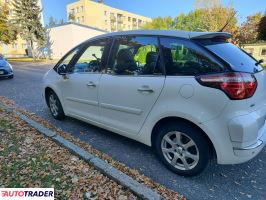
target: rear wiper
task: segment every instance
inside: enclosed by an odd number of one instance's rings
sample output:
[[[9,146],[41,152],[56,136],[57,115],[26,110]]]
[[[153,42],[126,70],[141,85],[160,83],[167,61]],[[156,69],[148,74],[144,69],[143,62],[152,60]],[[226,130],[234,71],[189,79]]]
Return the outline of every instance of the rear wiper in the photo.
[[[262,59],[258,61],[254,64],[257,66],[263,63],[265,61]]]

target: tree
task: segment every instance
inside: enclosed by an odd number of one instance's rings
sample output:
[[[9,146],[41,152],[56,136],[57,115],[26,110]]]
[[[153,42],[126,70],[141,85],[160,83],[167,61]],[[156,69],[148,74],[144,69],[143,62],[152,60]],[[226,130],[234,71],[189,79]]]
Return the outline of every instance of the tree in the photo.
[[[172,19],[171,17],[167,17],[161,18],[163,17],[154,18],[151,22],[146,24],[143,28],[146,29],[176,29],[188,31],[220,31],[225,25],[228,22],[227,26],[222,30],[229,32],[233,34],[233,41],[237,41],[238,32],[236,13],[235,9],[231,6],[226,7],[222,5],[219,0],[195,0],[195,9],[187,14],[179,14],[176,18]]]
[[[45,41],[45,30],[42,25],[41,22],[41,13],[42,11],[39,5],[38,0],[15,0],[13,1],[14,11],[14,16],[13,20],[18,26],[18,30],[20,35],[28,44],[34,60],[36,59],[35,54],[36,56],[36,43],[38,47],[39,46],[42,46]]]
[[[146,29],[161,29],[159,30],[168,29],[173,29],[174,27],[173,21],[172,17],[156,17],[158,18],[154,18],[150,23],[147,23],[141,28]]]
[[[8,18],[8,5],[6,4],[0,4],[0,11],[1,9],[0,16],[0,42],[3,42],[5,44],[9,44],[15,40],[17,39],[17,32],[15,27],[10,21]]]
[[[258,35],[258,30],[259,24],[262,18],[262,14],[261,13],[257,13],[253,15],[247,17],[246,21],[240,26],[240,34],[239,39],[241,44],[249,43],[253,43],[257,41]]]
[[[47,25],[46,24],[46,29],[49,28],[59,25],[61,25],[65,23],[64,19],[62,19],[58,20],[51,16],[49,17],[49,21]]]
[[[50,27],[54,26],[58,24],[57,20],[51,16],[49,18],[48,27]]]
[[[266,11],[263,17],[262,17],[259,23],[258,28],[258,39],[261,40],[266,40]]]
[[[212,0],[214,1],[206,0],[202,1],[196,0],[195,3],[196,8],[192,11],[186,15],[187,14],[181,14],[173,20],[169,17],[163,17],[153,18],[152,22],[148,23],[143,27],[149,29],[177,29],[191,31],[219,31],[226,23],[230,16],[231,20],[225,30],[230,31],[235,29],[237,21],[235,14],[236,12],[231,6],[225,7],[221,5],[219,0]]]
[[[61,19],[59,22],[60,25],[63,25],[65,23],[64,19]]]

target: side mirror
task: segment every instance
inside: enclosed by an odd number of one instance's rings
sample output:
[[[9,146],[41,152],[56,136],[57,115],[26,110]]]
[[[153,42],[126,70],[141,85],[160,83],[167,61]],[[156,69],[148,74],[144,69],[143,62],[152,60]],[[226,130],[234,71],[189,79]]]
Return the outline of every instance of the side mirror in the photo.
[[[60,65],[57,69],[57,73],[60,75],[66,75],[66,66],[67,65],[64,64]]]

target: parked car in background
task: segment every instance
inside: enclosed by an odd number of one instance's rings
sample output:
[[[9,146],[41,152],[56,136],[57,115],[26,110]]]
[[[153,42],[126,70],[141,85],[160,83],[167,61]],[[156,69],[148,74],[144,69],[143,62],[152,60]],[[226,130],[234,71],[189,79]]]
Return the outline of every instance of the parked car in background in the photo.
[[[4,56],[0,54],[0,78],[2,77],[12,79],[14,77],[13,70],[12,66],[8,62],[4,57]]]
[[[258,62],[237,47],[226,41],[232,36],[228,33],[220,32],[214,33],[171,31],[147,31],[143,30],[111,33],[93,38],[77,46],[64,56],[44,77],[43,95],[52,114],[55,119],[62,119],[66,116],[70,116],[117,133],[153,147],[161,161],[171,170],[178,174],[186,176],[193,176],[203,171],[215,155],[219,164],[235,164],[245,162],[255,157],[265,147],[266,137],[266,73]]]

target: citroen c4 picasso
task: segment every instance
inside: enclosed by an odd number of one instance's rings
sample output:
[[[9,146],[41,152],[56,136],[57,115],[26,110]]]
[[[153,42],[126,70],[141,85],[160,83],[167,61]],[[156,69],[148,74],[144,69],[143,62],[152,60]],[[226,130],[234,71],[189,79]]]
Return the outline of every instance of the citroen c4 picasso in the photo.
[[[215,156],[219,164],[234,164],[246,162],[256,156],[265,145],[266,139],[266,74],[259,62],[243,51],[229,42],[230,34],[223,32],[206,33],[200,32],[141,30],[105,34],[91,39],[77,46],[64,56],[44,77],[43,95],[54,118],[60,120],[67,116],[75,118],[114,132],[153,147],[161,161],[171,170],[180,175],[191,176],[198,174],[204,170],[211,159]]]

